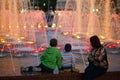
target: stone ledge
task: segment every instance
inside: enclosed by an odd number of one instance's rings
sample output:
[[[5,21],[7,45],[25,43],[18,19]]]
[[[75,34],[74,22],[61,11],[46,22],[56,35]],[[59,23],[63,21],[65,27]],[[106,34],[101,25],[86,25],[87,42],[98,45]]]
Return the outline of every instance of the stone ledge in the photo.
[[[37,75],[30,75],[16,76],[6,76],[0,77],[0,80],[85,80],[83,78],[83,74],[82,73],[68,72],[64,72],[66,73],[55,74],[57,75],[53,74],[48,74],[44,73]],[[96,79],[97,80],[120,80],[120,71],[116,71],[114,72],[108,72],[104,75]]]

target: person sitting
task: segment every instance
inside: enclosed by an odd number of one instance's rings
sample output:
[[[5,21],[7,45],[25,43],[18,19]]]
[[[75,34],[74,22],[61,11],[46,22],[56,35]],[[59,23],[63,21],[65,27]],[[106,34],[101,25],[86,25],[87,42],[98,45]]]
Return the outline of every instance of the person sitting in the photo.
[[[22,67],[21,70],[24,71],[37,71],[46,72],[53,73],[54,69],[56,68],[56,66],[60,69],[62,65],[62,59],[61,61],[62,57],[60,51],[56,48],[57,44],[57,40],[54,38],[50,40],[50,47],[49,47],[44,51],[46,52],[43,52],[40,58],[40,63],[41,61],[40,65],[36,66]]]
[[[95,78],[100,76],[107,72],[108,68],[108,64],[107,55],[106,49],[101,45],[99,38],[95,35],[96,36],[93,36],[90,38],[90,42],[92,47],[91,52],[88,57],[88,59],[89,65],[86,67],[84,75],[85,80],[94,80]]]
[[[60,69],[64,70],[67,69],[71,69],[72,72],[74,65],[74,63],[75,61],[72,53],[71,50],[72,49],[71,44],[67,43],[68,44],[65,44],[64,50],[65,51],[61,52],[62,56],[62,68]]]

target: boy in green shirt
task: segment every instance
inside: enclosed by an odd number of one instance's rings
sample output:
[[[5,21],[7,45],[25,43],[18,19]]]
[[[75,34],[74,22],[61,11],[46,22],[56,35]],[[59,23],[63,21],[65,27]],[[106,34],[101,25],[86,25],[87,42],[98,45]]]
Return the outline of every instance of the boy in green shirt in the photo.
[[[60,51],[56,48],[57,44],[57,40],[53,38],[53,39],[50,40],[50,47],[47,48],[44,53],[43,52],[40,58],[40,60],[41,64],[37,66],[32,67],[34,66],[32,66],[24,68],[22,68],[22,71],[35,71],[48,72],[53,73],[53,71],[56,67],[56,66],[60,69],[62,65],[62,60],[61,59],[62,57]]]

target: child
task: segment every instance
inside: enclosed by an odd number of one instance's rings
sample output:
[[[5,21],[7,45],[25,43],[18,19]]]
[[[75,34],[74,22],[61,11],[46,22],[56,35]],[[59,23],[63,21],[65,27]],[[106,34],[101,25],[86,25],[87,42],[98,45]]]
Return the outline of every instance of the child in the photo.
[[[55,39],[51,39],[50,42],[50,48],[49,46],[41,56],[40,59],[41,64],[37,66],[33,66],[35,67],[31,66],[23,68],[22,67],[22,71],[35,71],[48,72],[53,73],[53,71],[56,67],[56,66],[60,69],[62,65],[61,59],[61,55],[60,51],[56,48],[57,44],[57,40]]]
[[[74,60],[71,50],[72,49],[71,44],[70,45],[69,43],[65,45],[64,50],[61,54],[62,54],[62,67],[63,71],[65,69],[71,69],[71,71],[74,66],[74,64],[73,64],[75,60]]]

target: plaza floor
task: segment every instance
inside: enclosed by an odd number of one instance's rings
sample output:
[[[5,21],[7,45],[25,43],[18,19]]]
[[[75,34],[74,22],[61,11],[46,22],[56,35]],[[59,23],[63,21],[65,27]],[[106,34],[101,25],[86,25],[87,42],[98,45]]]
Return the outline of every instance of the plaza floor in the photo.
[[[11,57],[8,57],[10,56],[4,58],[0,58],[0,76],[10,76],[21,75],[20,71],[20,67],[23,66],[31,66],[38,65],[39,63],[39,59],[40,55],[39,57],[29,56],[31,55],[19,58],[15,58],[14,56],[13,61],[13,63]],[[108,54],[109,56],[108,61],[109,59],[109,67],[108,72],[115,71],[120,71],[120,54],[115,55],[117,54]],[[87,65],[85,65],[82,59],[81,53],[80,55],[78,52],[78,54],[73,52],[76,62],[75,63],[75,67],[80,70],[78,71],[81,73],[83,73],[85,68]],[[83,55],[84,58],[88,57],[86,56],[88,55]]]

